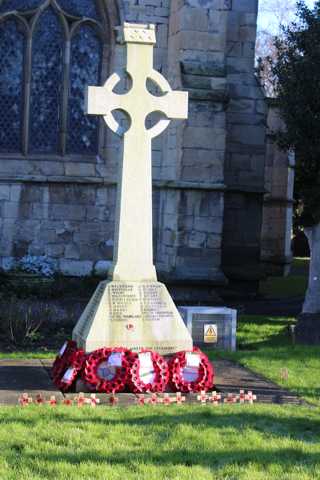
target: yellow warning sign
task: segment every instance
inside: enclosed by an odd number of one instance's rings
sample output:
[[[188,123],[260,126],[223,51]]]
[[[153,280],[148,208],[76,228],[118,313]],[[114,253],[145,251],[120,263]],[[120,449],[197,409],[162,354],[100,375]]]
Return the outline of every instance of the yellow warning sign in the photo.
[[[204,343],[217,343],[218,338],[217,325],[215,324],[205,324],[204,327]]]

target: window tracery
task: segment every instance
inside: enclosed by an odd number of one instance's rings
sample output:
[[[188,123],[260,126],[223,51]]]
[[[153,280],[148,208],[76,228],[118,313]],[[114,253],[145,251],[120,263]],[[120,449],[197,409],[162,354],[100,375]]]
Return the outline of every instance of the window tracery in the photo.
[[[84,112],[84,93],[87,85],[100,83],[104,42],[103,24],[98,20],[97,2],[90,0],[4,0],[0,7],[0,109],[2,113],[0,121],[0,153],[8,153],[70,155],[95,155],[98,150],[98,141],[99,121],[94,117],[88,117]]]

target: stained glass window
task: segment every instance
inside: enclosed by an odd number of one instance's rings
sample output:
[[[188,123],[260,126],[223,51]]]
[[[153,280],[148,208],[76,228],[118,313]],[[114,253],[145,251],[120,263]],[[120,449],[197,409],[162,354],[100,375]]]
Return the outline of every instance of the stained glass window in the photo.
[[[61,23],[56,13],[50,7],[40,16],[33,37],[33,50],[31,91],[30,130],[30,150],[34,153],[54,153],[58,152],[60,124],[61,122],[61,112],[63,77],[63,49],[64,37]]]
[[[98,19],[96,4],[95,0],[60,0],[59,5],[64,9],[66,13],[69,13],[76,16],[81,16],[81,17],[85,16],[91,18]]]
[[[24,11],[33,9],[39,6],[45,0],[3,0],[0,5],[0,12],[6,12],[14,10]]]
[[[93,28],[85,24],[80,29],[72,41],[71,48],[70,94],[69,98],[68,121],[68,130],[67,153],[88,153],[95,154],[97,149],[98,125],[98,117],[86,115],[84,109],[85,106],[84,97],[85,90],[88,85],[98,85],[100,80],[100,69],[102,45]]]
[[[12,152],[21,150],[21,138],[22,100],[23,70],[23,58],[25,39],[24,35],[18,30],[18,23],[14,20],[7,20],[2,26],[0,30],[0,132],[0,152]]]
[[[84,93],[87,85],[99,85],[103,52],[103,45],[98,30],[102,32],[103,26],[100,22],[97,8],[98,0],[6,0],[0,0],[0,152],[65,155],[63,154],[93,155],[98,153],[98,139],[99,121],[97,117],[85,115],[84,108]],[[2,13],[12,12],[8,19],[1,22]],[[70,63],[64,62],[70,49]],[[86,17],[80,24],[79,17]]]

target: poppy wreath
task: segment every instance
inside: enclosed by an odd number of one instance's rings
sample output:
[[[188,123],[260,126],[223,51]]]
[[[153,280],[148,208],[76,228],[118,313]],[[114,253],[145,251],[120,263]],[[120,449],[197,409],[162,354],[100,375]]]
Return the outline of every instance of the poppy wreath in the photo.
[[[97,392],[113,394],[124,390],[127,382],[130,367],[128,359],[129,354],[129,350],[120,347],[118,348],[101,348],[88,355],[85,362],[83,372],[83,377],[84,381],[95,387]],[[121,353],[121,365],[115,367],[115,373],[114,377],[108,380],[100,376],[98,371],[101,364],[108,361],[109,358],[112,353]]]
[[[77,345],[75,341],[69,340],[64,343],[64,344],[56,357],[52,366],[51,373],[53,379],[55,380],[55,378],[59,378],[61,375],[66,369],[68,365],[70,356],[77,350]]]
[[[133,393],[157,393],[164,392],[169,380],[169,367],[165,359],[158,353],[148,350],[143,349],[138,353],[131,352],[129,362],[130,360],[130,369],[128,381],[128,386]],[[141,364],[139,355],[144,353],[149,353],[152,361],[154,373],[154,378],[152,383],[145,383],[140,376],[140,366]]]
[[[77,350],[71,352],[68,358],[68,362],[66,362],[63,371],[53,379],[55,384],[61,391],[65,392],[69,390],[79,375],[83,368],[86,357],[85,351],[81,350]]]
[[[175,354],[169,363],[170,373],[170,385],[174,391],[186,393],[195,392],[206,391],[213,387],[214,373],[213,367],[208,358],[201,350],[194,346],[193,350],[179,352]],[[184,377],[184,370],[187,366],[187,354],[191,353],[197,354],[199,359],[198,372],[198,376],[196,380],[192,381],[189,380]]]

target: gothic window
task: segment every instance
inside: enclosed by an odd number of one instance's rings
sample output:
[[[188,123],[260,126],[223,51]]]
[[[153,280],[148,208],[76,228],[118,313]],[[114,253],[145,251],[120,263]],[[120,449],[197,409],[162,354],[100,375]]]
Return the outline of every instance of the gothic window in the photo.
[[[0,153],[72,155],[96,155],[98,150],[99,120],[95,117],[86,116],[84,110],[84,93],[87,85],[98,85],[101,81],[101,75],[103,48],[103,27],[99,19],[98,1],[89,0],[4,0],[0,7]]]
[[[79,29],[72,39],[71,48],[70,81],[70,87],[68,113],[68,133],[67,152],[81,153],[86,152],[94,154],[95,146],[97,143],[98,121],[98,117],[94,116],[84,115],[84,92],[87,85],[97,85],[99,82],[99,77],[101,53],[101,45],[96,35],[89,25],[83,24]]]
[[[25,37],[20,24],[14,19],[10,18],[3,23],[0,29],[0,126],[0,152],[12,152],[21,150],[21,122],[22,100],[23,59],[25,48]]]

